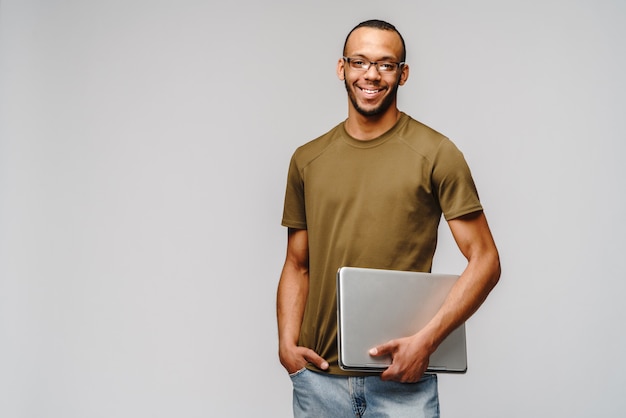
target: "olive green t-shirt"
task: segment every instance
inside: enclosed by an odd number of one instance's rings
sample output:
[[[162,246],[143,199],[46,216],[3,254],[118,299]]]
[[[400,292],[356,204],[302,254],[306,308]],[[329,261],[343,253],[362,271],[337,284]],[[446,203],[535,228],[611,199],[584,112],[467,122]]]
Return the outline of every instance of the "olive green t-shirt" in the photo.
[[[470,171],[462,154],[449,139],[403,113],[394,127],[378,138],[362,141],[349,137],[342,122],[324,135],[298,148],[292,157],[289,168],[282,225],[297,229],[307,229],[309,242],[309,293],[302,325],[299,344],[310,348],[329,361],[331,374],[349,374],[338,367],[336,304],[336,274],[339,267],[346,266],[418,271],[430,271],[437,241],[437,232],[442,212],[447,221],[482,209]]]

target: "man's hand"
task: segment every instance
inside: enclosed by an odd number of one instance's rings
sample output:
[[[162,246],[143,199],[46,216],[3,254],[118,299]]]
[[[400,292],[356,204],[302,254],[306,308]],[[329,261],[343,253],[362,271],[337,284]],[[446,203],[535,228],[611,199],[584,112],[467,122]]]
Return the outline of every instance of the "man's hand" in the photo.
[[[392,359],[392,363],[381,375],[381,380],[391,380],[406,383],[410,383],[417,382],[422,376],[428,367],[430,352],[419,333],[410,337],[397,339],[392,340],[382,345],[373,348],[369,351],[369,355],[376,356],[390,355]]]
[[[325,360],[314,351],[308,348],[294,345],[280,350],[279,355],[281,363],[290,375],[304,368],[309,362],[321,370],[327,370],[329,366],[328,362]]]

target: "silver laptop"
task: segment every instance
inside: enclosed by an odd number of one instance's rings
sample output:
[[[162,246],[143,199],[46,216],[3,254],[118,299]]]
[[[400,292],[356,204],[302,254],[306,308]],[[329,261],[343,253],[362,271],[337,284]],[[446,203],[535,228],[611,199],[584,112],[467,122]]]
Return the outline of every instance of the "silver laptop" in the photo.
[[[453,275],[348,267],[341,267],[337,274],[338,349],[340,367],[345,370],[373,372],[380,372],[391,364],[390,356],[374,357],[369,355],[368,350],[392,339],[413,335],[428,323],[440,308],[459,275]],[[467,361],[465,325],[463,324],[449,335],[430,357],[428,372],[448,372],[465,373],[467,369]]]

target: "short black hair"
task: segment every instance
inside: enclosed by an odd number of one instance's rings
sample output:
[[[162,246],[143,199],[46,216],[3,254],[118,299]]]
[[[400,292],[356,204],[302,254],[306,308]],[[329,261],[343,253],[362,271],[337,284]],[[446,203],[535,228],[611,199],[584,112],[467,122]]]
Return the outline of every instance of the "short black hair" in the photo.
[[[345,56],[347,52],[346,48],[347,48],[348,39],[355,30],[364,27],[377,29],[384,30],[388,30],[397,33],[400,38],[402,45],[403,52],[402,50],[401,62],[406,62],[406,47],[404,39],[400,33],[395,26],[385,21],[376,19],[372,19],[360,23],[351,30],[348,34],[346,38],[344,43],[343,54]]]

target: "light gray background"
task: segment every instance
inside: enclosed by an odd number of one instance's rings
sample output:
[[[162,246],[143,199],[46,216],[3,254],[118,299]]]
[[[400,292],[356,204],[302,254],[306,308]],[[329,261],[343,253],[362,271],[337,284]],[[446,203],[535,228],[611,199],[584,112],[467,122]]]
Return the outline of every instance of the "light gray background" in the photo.
[[[504,265],[501,282],[483,308],[468,323],[469,374],[440,377],[443,417],[617,417],[626,409],[626,351],[624,290],[625,206],[626,3],[617,0],[445,1],[241,1],[237,2],[120,0],[104,1],[3,0],[0,6],[0,416],[10,418],[51,417],[290,417],[290,382],[276,359],[275,290],[284,255],[286,231],[279,225],[288,160],[295,147],[325,132],[347,116],[345,93],[334,73],[346,32],[361,20],[376,17],[394,22],[407,39],[411,76],[400,92],[400,108],[455,140],[470,162]],[[444,228],[436,271],[460,272],[464,263]]]

